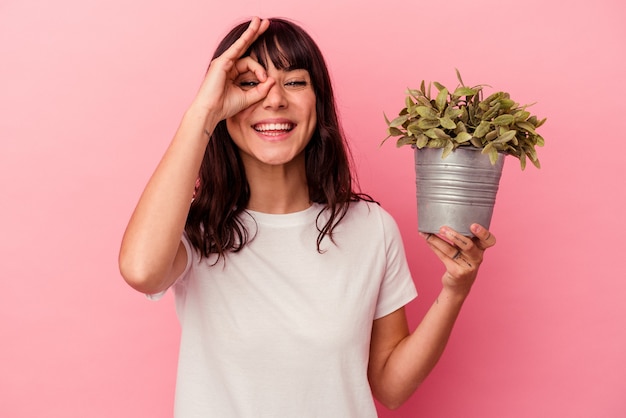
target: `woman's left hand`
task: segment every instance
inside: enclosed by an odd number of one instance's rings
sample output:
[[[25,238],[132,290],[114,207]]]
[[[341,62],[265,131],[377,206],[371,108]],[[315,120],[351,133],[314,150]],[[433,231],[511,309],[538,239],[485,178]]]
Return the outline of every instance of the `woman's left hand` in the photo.
[[[465,295],[469,292],[478,272],[479,267],[483,260],[483,256],[486,249],[496,244],[496,237],[479,224],[472,224],[470,228],[475,237],[471,238],[462,235],[450,228],[445,226],[441,228],[438,235],[420,233],[425,239],[428,244],[445,266],[446,271],[442,279],[444,287],[452,291]]]

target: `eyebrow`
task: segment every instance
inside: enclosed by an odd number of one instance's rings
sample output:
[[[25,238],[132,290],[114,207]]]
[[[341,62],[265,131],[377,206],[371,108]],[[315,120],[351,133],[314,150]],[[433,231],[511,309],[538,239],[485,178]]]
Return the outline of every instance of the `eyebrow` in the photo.
[[[308,73],[309,71],[305,68],[304,68],[297,66],[288,66],[283,69],[283,71],[287,72],[300,70],[305,71]]]

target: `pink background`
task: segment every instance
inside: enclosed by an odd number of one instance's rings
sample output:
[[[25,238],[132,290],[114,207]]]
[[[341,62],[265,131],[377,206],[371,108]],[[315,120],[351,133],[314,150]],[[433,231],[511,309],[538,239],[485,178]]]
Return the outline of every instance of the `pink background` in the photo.
[[[0,7],[0,243],[2,286],[0,294],[0,417],[171,417],[179,330],[171,296],[152,304],[126,286],[117,271],[117,252],[121,236],[134,204],[197,88],[217,40],[235,23],[254,14],[289,17],[301,23],[318,41],[331,67],[343,121],[353,146],[363,188],[373,195],[395,216],[401,228],[421,298],[407,309],[415,325],[440,289],[441,266],[417,235],[412,150],[378,145],[386,132],[382,113],[393,114],[402,106],[404,89],[425,79],[455,85],[454,67],[459,68],[468,84],[488,84],[509,91],[519,103],[538,102],[530,110],[549,119],[542,131],[548,145],[538,152],[544,168],[520,171],[516,160],[507,160],[492,226],[499,243],[489,253],[442,361],[413,398],[396,412],[380,409],[381,417],[626,417],[626,310],[624,165],[626,149],[624,90],[626,47],[626,7],[622,0],[568,1],[449,0],[444,2],[387,0],[375,5],[357,0],[308,2],[276,0],[227,2],[191,0],[2,0]]]

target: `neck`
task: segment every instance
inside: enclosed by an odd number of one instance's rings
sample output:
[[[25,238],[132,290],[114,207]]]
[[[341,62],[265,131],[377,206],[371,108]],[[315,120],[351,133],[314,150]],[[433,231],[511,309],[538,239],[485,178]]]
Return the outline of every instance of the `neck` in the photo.
[[[311,206],[304,164],[289,164],[277,166],[246,166],[246,174],[250,188],[250,197],[248,209],[260,212],[278,214],[291,213],[304,210]]]

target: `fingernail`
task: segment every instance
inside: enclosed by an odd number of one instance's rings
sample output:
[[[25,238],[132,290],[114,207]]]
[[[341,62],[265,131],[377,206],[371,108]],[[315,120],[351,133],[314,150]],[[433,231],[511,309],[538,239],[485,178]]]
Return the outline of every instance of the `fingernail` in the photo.
[[[427,241],[431,238],[432,234],[431,233],[427,233],[419,232],[420,237],[421,236]]]

